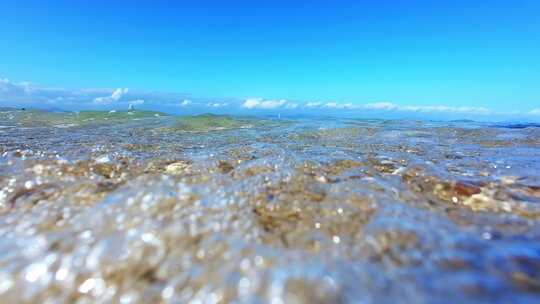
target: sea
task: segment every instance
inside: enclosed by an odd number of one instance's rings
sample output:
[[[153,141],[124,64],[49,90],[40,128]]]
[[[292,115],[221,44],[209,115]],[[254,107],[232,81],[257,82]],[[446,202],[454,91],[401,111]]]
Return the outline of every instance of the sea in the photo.
[[[467,303],[540,303],[540,125],[457,121],[399,120],[323,117],[261,117],[216,115],[174,116],[152,111],[70,112],[6,109],[0,110],[0,303]]]

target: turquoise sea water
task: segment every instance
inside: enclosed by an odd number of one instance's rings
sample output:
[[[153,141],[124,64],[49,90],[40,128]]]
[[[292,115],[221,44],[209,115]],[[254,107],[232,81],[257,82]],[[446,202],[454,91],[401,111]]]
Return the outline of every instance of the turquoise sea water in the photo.
[[[57,113],[3,109],[0,113],[0,302],[5,303],[183,303],[187,302],[308,303],[519,303],[537,303],[540,299],[540,127],[533,125],[505,125],[466,121],[444,122],[320,118],[282,119],[204,115],[178,118],[154,111]]]

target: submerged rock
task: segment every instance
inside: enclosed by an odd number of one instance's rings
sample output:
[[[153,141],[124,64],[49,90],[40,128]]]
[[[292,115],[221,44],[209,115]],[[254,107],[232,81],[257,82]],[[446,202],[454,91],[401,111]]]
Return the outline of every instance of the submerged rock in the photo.
[[[166,166],[165,171],[167,173],[174,175],[179,175],[184,173],[190,168],[191,164],[191,162],[185,161],[178,161],[170,164]]]
[[[162,131],[169,132],[204,132],[235,129],[244,128],[251,128],[256,125],[260,124],[263,122],[254,119],[244,118],[240,118],[224,115],[203,114],[203,115],[181,117],[176,119],[172,126],[161,129]]]

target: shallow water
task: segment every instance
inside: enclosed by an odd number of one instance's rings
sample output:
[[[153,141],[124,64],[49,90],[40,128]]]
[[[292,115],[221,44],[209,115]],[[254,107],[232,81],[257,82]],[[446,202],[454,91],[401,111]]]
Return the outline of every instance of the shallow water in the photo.
[[[261,302],[284,303],[459,303],[474,302],[505,303],[538,303],[540,295],[540,129],[532,127],[513,127],[466,122],[435,122],[335,119],[262,119],[207,115],[179,118],[155,112],[81,113],[52,113],[36,111],[2,111],[0,117],[0,303],[110,303]]]

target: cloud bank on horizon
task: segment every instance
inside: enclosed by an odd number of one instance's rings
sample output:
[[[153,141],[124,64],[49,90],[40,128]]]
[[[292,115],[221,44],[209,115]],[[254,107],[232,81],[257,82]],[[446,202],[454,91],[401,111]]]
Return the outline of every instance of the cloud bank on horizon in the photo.
[[[243,99],[226,99],[194,98],[188,94],[156,92],[134,91],[127,88],[105,89],[69,89],[48,87],[36,85],[29,82],[16,82],[0,78],[0,106],[20,107],[18,106],[42,108],[73,110],[98,109],[115,109],[130,108],[144,105],[145,108],[170,112],[174,114],[183,113],[191,114],[212,112],[232,114],[262,114],[266,113],[301,114],[335,114],[370,113],[383,116],[387,114],[402,115],[413,114],[427,117],[431,115],[469,118],[483,118],[496,117],[509,119],[514,118],[528,118],[534,120],[540,120],[540,108],[536,108],[526,112],[496,112],[484,107],[433,105],[401,105],[389,102],[358,103],[330,101],[326,102],[318,101],[291,101],[284,99],[249,98]]]
[[[119,88],[115,90],[114,90],[110,96],[100,97],[98,97],[94,99],[94,103],[99,104],[109,104],[113,102],[119,101],[122,97],[128,93],[129,89],[127,88]]]

